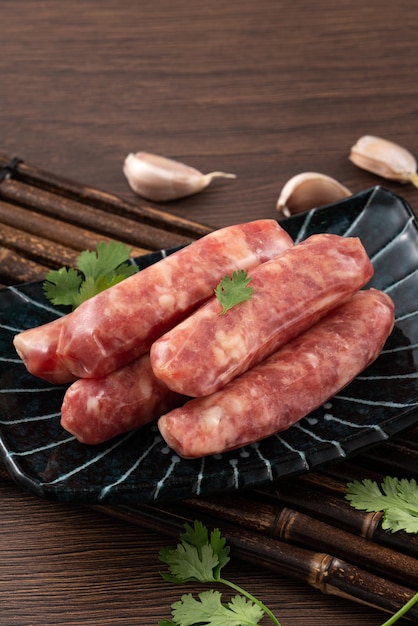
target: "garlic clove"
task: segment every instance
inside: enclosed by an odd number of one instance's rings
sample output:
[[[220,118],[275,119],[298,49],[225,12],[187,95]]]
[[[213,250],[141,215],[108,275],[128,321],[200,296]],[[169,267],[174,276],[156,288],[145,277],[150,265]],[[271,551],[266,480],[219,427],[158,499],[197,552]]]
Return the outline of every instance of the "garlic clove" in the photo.
[[[363,135],[351,148],[349,159],[357,166],[384,178],[404,183],[410,182],[418,187],[417,163],[415,157],[407,150],[401,146],[391,141],[378,137],[370,135]]]
[[[209,185],[213,179],[218,177],[229,178],[235,178],[235,175],[222,172],[212,172],[204,175],[196,169],[180,162],[161,156],[145,152],[139,152],[135,154],[131,153],[126,157],[123,168],[124,173],[132,190],[139,195],[149,200],[156,201],[169,201],[197,193]]]
[[[287,217],[294,214],[302,212],[340,200],[351,195],[351,192],[344,186],[336,180],[326,175],[315,172],[305,172],[292,177],[283,187],[277,202],[276,208],[283,213]]]

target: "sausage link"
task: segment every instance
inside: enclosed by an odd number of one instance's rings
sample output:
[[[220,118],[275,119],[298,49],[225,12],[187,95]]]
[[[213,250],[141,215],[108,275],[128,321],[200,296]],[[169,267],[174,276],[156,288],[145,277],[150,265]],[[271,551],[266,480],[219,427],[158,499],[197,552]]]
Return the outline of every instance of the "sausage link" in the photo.
[[[79,379],[70,386],[65,394],[61,410],[61,426],[75,436],[80,442],[93,445],[102,443],[118,435],[142,426],[184,402],[185,398],[171,391],[153,375],[149,359],[149,353],[146,354],[107,376],[99,379]]]
[[[326,234],[312,236],[303,242],[287,250],[276,258],[257,267],[251,273],[252,299],[235,306],[221,316],[222,306],[214,297],[180,324],[157,340],[151,348],[151,363],[156,375],[175,391],[191,397],[208,395],[221,388],[230,380],[258,363],[315,322],[329,310],[351,296],[370,279],[373,273],[373,267],[359,239]]]
[[[56,351],[59,337],[63,324],[66,323],[64,316],[42,325],[23,331],[14,336],[13,341],[14,346],[18,354],[29,372],[34,375],[53,384],[62,384],[73,382],[76,378],[64,365],[57,356]]]
[[[225,274],[242,268],[248,270],[273,257],[293,244],[290,237],[275,220],[266,219],[228,227],[215,231],[86,301],[76,309],[63,327],[58,345],[58,354],[67,368],[78,377],[100,377],[105,375],[147,352],[153,341],[186,316],[192,310],[211,296],[216,285]]]
[[[193,399],[161,417],[158,422],[159,429],[167,444],[179,455],[186,458],[194,458],[223,452],[253,443],[280,431],[285,430],[325,402],[354,379],[356,375],[377,358],[394,325],[394,304],[387,295],[377,290],[359,291],[348,301],[330,312],[314,326],[280,349],[265,361],[232,381],[221,390],[207,397]]]

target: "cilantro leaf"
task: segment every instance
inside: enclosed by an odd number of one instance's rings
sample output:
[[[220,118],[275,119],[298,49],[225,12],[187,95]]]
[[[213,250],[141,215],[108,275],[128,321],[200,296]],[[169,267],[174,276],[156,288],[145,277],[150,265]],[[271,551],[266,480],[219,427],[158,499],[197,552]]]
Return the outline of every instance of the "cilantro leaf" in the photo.
[[[264,612],[261,608],[252,602],[241,596],[235,595],[227,605],[230,610],[237,615],[241,617],[241,621],[238,623],[247,624],[252,620],[256,625],[263,618]]]
[[[205,582],[215,581],[213,574],[214,568],[218,566],[219,562],[217,557],[210,545],[204,545],[199,549],[195,546],[183,542],[177,546],[176,550],[172,550],[167,552],[161,552],[161,558],[169,567],[172,576],[163,575],[164,578],[173,582],[186,582],[190,581]]]
[[[247,600],[241,596],[235,596],[231,601],[226,604],[222,604],[220,592],[213,590],[207,590],[198,594],[197,599],[190,594],[186,594],[181,597],[181,600],[173,604],[172,608],[173,622],[179,626],[193,626],[197,625],[218,626],[238,626],[245,625],[249,626],[258,624],[265,612],[252,602]]]
[[[175,583],[183,583],[192,581],[221,583],[233,589],[242,595],[235,596],[227,605],[222,604],[220,592],[208,591],[200,593],[197,600],[190,594],[182,596],[180,601],[172,605],[172,612],[173,620],[160,621],[159,626],[238,626],[245,625],[250,626],[258,624],[263,615],[268,615],[276,626],[281,626],[269,608],[248,592],[220,575],[221,569],[229,562],[229,547],[218,529],[213,530],[210,534],[205,526],[200,521],[195,521],[193,526],[184,524],[184,532],[180,534],[180,540],[176,547],[167,548],[160,550],[159,557],[161,561],[168,565],[169,573],[162,572],[161,576],[167,581]]]
[[[383,512],[382,528],[391,532],[402,530],[408,533],[418,533],[418,486],[416,480],[398,479],[386,475],[380,486],[376,482],[369,479],[348,483],[345,497],[355,509],[371,512]]]
[[[189,581],[206,582],[211,582],[219,579],[220,570],[229,560],[229,548],[225,546],[225,540],[217,529],[211,532],[210,537],[207,529],[200,521],[195,521],[193,528],[188,524],[184,525],[185,530],[180,536],[180,542],[177,547],[160,550],[160,560],[167,564],[171,575],[162,574],[163,578],[172,582],[185,582]]]
[[[96,247],[96,252],[92,251],[82,251],[77,260],[77,267],[86,277],[89,276],[96,280],[114,273],[114,270],[128,261],[131,250],[121,242],[99,242]]]
[[[216,568],[214,568],[214,577],[218,580],[220,575],[220,571],[230,560],[229,556],[230,548],[226,545],[226,541],[224,537],[220,533],[219,529],[215,529],[211,532],[210,539],[210,543],[212,548],[218,559],[218,564]]]
[[[55,305],[69,305],[74,309],[84,301],[130,276],[137,272],[138,268],[133,264],[128,262],[131,250],[125,244],[118,242],[99,242],[95,251],[82,251],[77,259],[76,268],[68,269],[64,267],[58,270],[52,270],[46,274],[43,289],[45,295],[50,302]]]
[[[220,314],[223,315],[231,308],[238,304],[250,300],[253,294],[254,289],[248,285],[251,279],[245,270],[239,270],[232,273],[232,277],[226,276],[222,279],[215,289],[215,294],[220,303],[222,304],[223,308]]]
[[[64,267],[58,270],[52,270],[46,275],[43,287],[44,294],[50,301],[53,305],[69,305],[75,308],[76,304],[77,294],[82,282],[82,278],[78,272],[72,268],[68,269]]]

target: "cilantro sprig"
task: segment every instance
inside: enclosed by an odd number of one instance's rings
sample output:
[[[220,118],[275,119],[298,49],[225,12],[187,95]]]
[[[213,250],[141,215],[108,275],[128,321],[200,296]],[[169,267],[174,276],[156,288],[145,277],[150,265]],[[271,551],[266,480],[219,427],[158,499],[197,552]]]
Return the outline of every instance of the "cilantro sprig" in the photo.
[[[52,304],[57,305],[71,306],[74,311],[82,302],[129,277],[138,271],[137,266],[129,262],[131,249],[121,242],[101,242],[97,244],[96,251],[84,251],[77,257],[76,268],[69,268],[63,267],[58,270],[52,270],[46,274],[43,289],[45,295]]]
[[[408,480],[386,476],[380,485],[375,481],[368,479],[348,483],[345,497],[355,509],[371,512],[383,512],[382,528],[393,533],[402,530],[408,533],[418,533],[418,486],[415,479]]]
[[[345,497],[355,509],[370,512],[383,512],[382,529],[393,533],[402,530],[408,533],[418,533],[418,485],[415,479],[409,480],[386,476],[380,484],[370,479],[356,480],[347,484]],[[392,626],[418,602],[418,592],[398,610],[398,611],[382,624],[382,626]]]
[[[246,271],[241,269],[232,273],[232,276],[225,275],[215,289],[215,294],[219,302],[221,303],[223,308],[220,314],[223,315],[230,309],[238,304],[250,300],[253,294],[253,288],[249,286],[251,280]]]
[[[221,583],[231,588],[239,594],[235,596],[227,603],[223,603],[220,592],[212,589],[199,593],[196,598],[191,594],[184,594],[179,601],[172,605],[172,620],[159,621],[159,626],[255,626],[267,614],[276,626],[281,626],[270,609],[246,590],[221,576],[221,570],[229,561],[229,548],[224,537],[220,533],[219,529],[215,529],[209,533],[206,527],[199,521],[195,521],[193,527],[188,524],[184,525],[184,531],[180,536],[180,541],[176,547],[161,549],[159,559],[168,566],[169,572],[161,572],[162,577],[167,581],[175,583],[197,582],[202,583]]]
[[[221,576],[221,570],[230,560],[229,554],[230,550],[218,529],[209,532],[201,522],[195,521],[193,527],[186,523],[184,527],[184,532],[180,534],[180,540],[176,547],[163,548],[159,555],[160,560],[168,566],[168,572],[161,572],[161,576],[167,581],[181,584],[190,582],[207,583],[221,583],[235,590],[239,595],[234,596],[229,602],[223,604],[221,592],[211,589],[198,593],[196,597],[189,593],[182,595],[180,600],[172,604],[172,619],[159,621],[159,626],[256,626],[266,614],[276,626],[281,626],[270,609],[246,590]],[[392,626],[418,602],[418,592],[386,621],[380,626]],[[363,492],[360,481],[348,484],[348,491],[354,500],[358,491]],[[415,481],[411,481],[411,490],[417,489]],[[366,491],[370,489],[369,481],[365,480]],[[390,479],[389,483],[398,479]],[[363,501],[360,496],[359,503]]]

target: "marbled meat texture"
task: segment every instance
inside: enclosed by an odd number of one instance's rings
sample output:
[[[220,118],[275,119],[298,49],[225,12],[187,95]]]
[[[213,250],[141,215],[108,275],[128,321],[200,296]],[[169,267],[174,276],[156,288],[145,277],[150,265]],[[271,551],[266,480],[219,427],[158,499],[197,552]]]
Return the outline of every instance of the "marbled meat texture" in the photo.
[[[82,443],[94,445],[104,442],[120,434],[136,429],[157,418],[164,413],[184,403],[185,398],[171,391],[153,375],[148,352],[140,358],[102,378],[96,379],[79,379],[70,386],[65,394],[61,411],[61,426],[71,433]]]
[[[181,323],[157,340],[151,348],[151,363],[156,375],[172,389],[184,395],[195,397],[208,395],[221,388],[228,382],[262,360],[316,322],[321,316],[351,296],[373,276],[373,268],[365,250],[358,238],[346,238],[330,234],[318,234],[289,249],[274,259],[259,266],[250,272],[253,291],[251,299],[237,305],[221,316],[222,305],[214,297]]]
[[[68,324],[64,324],[58,344],[58,354],[64,364],[75,376],[91,378],[103,376],[147,352],[155,339],[172,327],[199,305],[213,295],[213,290],[224,275],[240,269],[249,270],[273,257],[293,245],[291,238],[275,220],[266,219],[228,227],[215,231],[81,304],[68,319]]]
[[[220,453],[256,442],[276,433],[285,430],[325,402],[349,383],[379,355],[394,325],[394,306],[392,300],[382,292],[373,289],[358,292],[348,301],[330,312],[315,325],[279,350],[262,363],[232,381],[221,390],[209,396],[192,400],[161,417],[158,423],[161,434],[169,446],[179,455],[186,458],[193,458]]]

